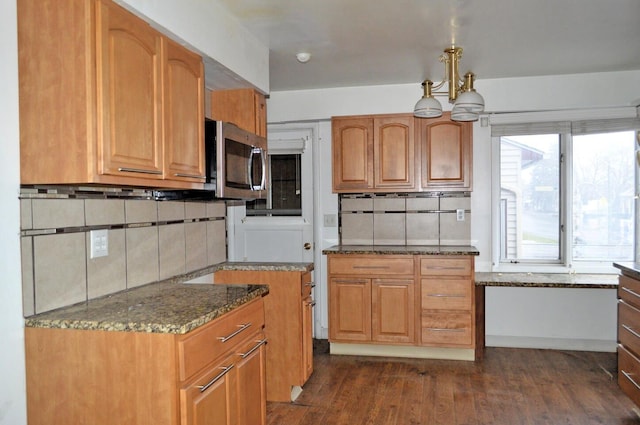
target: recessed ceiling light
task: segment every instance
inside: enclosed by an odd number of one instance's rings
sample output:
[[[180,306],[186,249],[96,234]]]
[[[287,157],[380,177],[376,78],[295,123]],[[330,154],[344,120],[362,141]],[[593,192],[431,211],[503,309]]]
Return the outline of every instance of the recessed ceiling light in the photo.
[[[297,60],[301,63],[305,63],[309,61],[311,56],[311,54],[307,52],[300,52],[296,54],[296,56]]]

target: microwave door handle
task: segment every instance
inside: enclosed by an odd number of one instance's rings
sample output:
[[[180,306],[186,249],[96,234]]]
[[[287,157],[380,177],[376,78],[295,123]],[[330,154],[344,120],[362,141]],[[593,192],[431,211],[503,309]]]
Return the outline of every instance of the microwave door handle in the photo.
[[[255,151],[256,148],[252,148],[251,153],[250,152],[247,168],[248,181],[250,190],[256,190],[254,189],[253,180],[253,172],[252,174],[253,166],[253,158]]]
[[[266,187],[266,152],[264,149],[260,148],[259,149],[261,160],[262,171],[261,176],[261,182],[259,190],[264,190]]]

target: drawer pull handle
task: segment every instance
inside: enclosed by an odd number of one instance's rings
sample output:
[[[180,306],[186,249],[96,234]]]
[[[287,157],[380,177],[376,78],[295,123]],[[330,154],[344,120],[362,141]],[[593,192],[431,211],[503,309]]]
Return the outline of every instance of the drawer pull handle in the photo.
[[[174,176],[177,177],[191,178],[202,179],[202,180],[206,179],[206,177],[201,175],[188,174],[182,173],[175,173]]]
[[[223,371],[206,384],[202,386],[197,386],[201,393],[204,392],[222,378],[234,367],[233,363],[232,365],[224,367],[219,367]]]
[[[626,292],[629,293],[634,296],[640,298],[640,294],[628,288],[623,286],[621,289]]]
[[[238,325],[238,329],[229,335],[224,337],[218,337],[218,341],[219,340],[223,343],[229,340],[245,330],[251,326],[251,325],[250,321],[249,323]]]
[[[119,166],[118,171],[123,172],[139,173],[146,174],[151,174],[158,175],[162,174],[162,171],[156,170],[148,170],[140,169],[125,167],[120,167]]]
[[[427,296],[432,297],[437,297],[456,298],[465,298],[466,296],[462,294],[447,294],[433,293],[429,293],[431,294],[427,294]]]
[[[311,283],[307,283],[304,285],[311,288],[315,288],[316,284],[313,282],[309,282]]]
[[[314,307],[316,305],[316,301],[310,301],[312,302],[308,302],[305,304],[311,307]]]
[[[356,266],[358,265],[352,267],[355,269],[388,269],[391,267],[389,266],[373,266],[375,265],[369,266]]]
[[[632,378],[631,374],[621,369],[622,374],[639,390],[640,390],[640,385]]]
[[[241,357],[243,359],[247,358],[249,356],[263,345],[267,343],[267,339],[266,338],[256,342],[258,343],[248,351],[244,353],[237,353],[237,355]]]
[[[428,266],[427,269],[432,270],[465,270],[465,267],[456,267],[438,266]]]
[[[435,332],[465,332],[465,329],[460,329],[442,328],[427,328],[427,330]]]
[[[623,324],[622,327],[633,335],[638,338],[640,338],[640,334],[632,329],[632,328],[625,324]]]

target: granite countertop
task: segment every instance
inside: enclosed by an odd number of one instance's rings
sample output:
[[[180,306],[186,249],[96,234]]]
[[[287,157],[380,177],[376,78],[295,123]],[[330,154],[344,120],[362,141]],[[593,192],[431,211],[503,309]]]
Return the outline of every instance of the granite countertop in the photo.
[[[640,279],[640,263],[630,262],[620,262],[618,263],[613,263],[613,266],[621,270],[623,274],[635,279]]]
[[[153,283],[82,303],[25,318],[25,326],[30,327],[139,332],[184,334],[252,300],[268,293],[268,285],[184,284],[173,280]]]
[[[223,270],[232,271],[293,271],[306,272],[314,270],[314,263],[296,262],[275,263],[273,262],[224,262],[213,266],[214,270],[215,271]]]
[[[475,286],[525,287],[580,288],[595,288],[604,289],[617,288],[618,284],[618,275],[614,274],[580,274],[558,273],[507,273],[485,272],[475,272]]]
[[[336,245],[325,249],[321,252],[324,254],[366,254],[392,255],[402,254],[415,255],[471,255],[475,256],[479,255],[479,251],[474,246],[457,246],[423,245]]]

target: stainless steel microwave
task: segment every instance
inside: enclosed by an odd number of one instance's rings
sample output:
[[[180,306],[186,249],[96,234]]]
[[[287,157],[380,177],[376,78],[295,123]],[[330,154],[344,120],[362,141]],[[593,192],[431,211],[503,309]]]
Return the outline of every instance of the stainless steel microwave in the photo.
[[[240,199],[264,199],[267,195],[267,139],[242,129],[231,123],[218,121],[205,120],[206,189],[215,190],[215,198]]]

